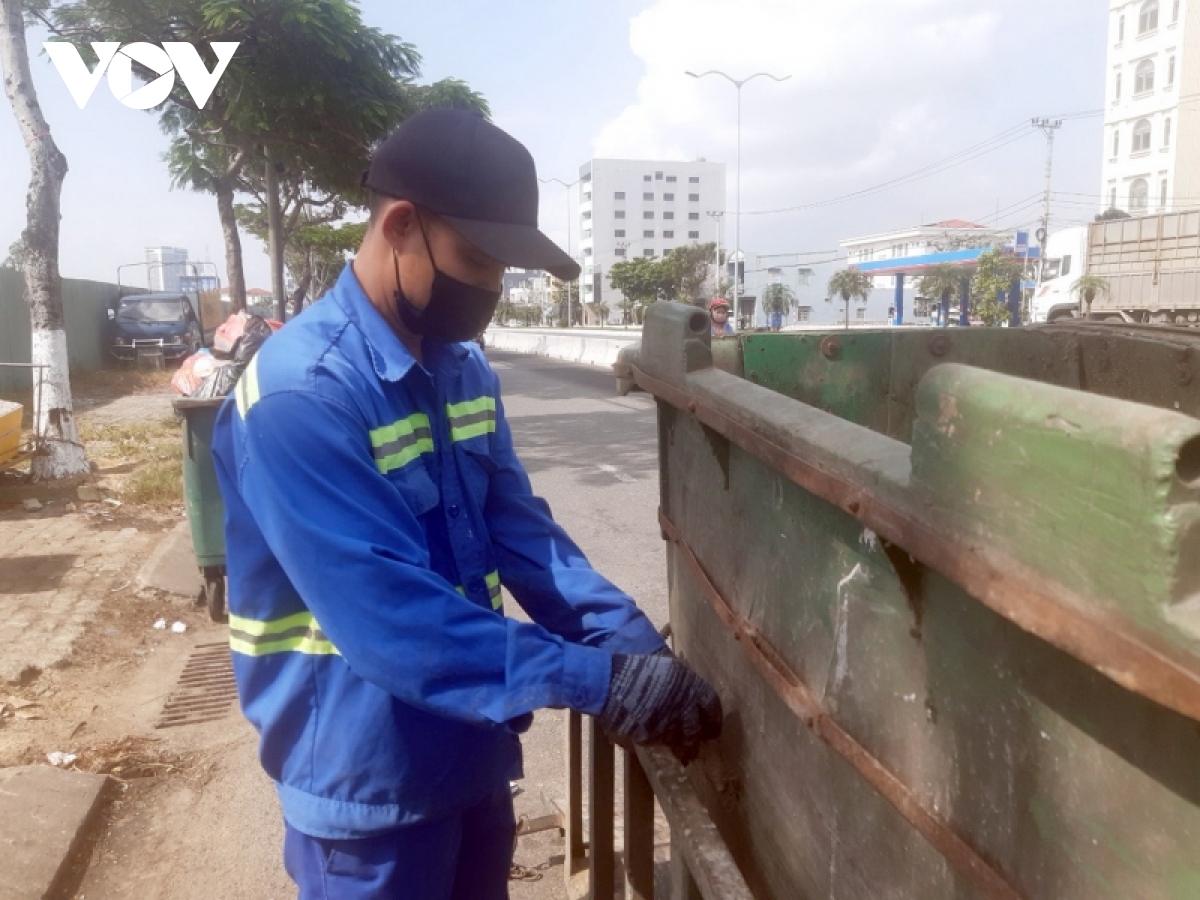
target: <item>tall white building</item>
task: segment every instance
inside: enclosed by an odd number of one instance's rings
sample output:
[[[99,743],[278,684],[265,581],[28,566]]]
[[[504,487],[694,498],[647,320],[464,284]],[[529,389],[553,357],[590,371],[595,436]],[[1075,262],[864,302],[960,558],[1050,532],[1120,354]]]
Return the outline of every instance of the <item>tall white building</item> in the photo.
[[[1101,209],[1115,208],[1137,215],[1200,205],[1200,55],[1200,9],[1200,0],[1110,0],[1107,80],[1105,110],[1105,141]]]
[[[164,247],[146,247],[145,256],[147,262],[149,287],[151,291],[172,293],[181,291],[180,278],[188,273],[188,252],[184,248]]]
[[[720,242],[724,250],[730,250],[720,232],[726,200],[725,165],[701,160],[688,162],[594,159],[580,166],[578,235],[582,269],[581,294],[588,323],[598,323],[593,308],[598,301],[608,305],[611,317],[615,322],[623,295],[613,289],[607,275],[613,263],[638,256],[660,258],[675,248],[689,244]]]

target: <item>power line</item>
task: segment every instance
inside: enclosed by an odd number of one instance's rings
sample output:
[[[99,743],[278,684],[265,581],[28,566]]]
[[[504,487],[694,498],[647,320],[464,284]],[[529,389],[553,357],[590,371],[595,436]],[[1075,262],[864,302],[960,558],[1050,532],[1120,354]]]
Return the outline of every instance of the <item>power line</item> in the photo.
[[[834,205],[877,193],[927,178],[966,163],[1028,137],[1032,131],[1013,134],[1016,128],[1001,133],[986,141],[923,168],[872,187],[824,200],[796,206],[769,210],[743,211],[743,215],[767,215],[809,210]],[[1023,129],[1026,125],[1017,127]]]
[[[912,183],[952,169],[985,155],[995,152],[1032,134],[1027,120],[1015,125],[983,141],[962,150],[950,156],[901,176],[864,189],[824,200],[795,206],[768,210],[743,211],[743,215],[769,215],[810,210],[838,204]],[[1104,109],[1095,109],[1063,114],[1053,117],[1060,120],[1074,120],[1104,115]]]

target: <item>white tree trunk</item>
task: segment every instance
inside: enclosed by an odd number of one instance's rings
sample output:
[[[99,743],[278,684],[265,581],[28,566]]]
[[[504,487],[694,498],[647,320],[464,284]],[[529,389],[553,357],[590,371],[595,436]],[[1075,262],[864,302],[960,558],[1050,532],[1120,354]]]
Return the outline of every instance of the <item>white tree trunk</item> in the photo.
[[[3,68],[5,92],[12,107],[30,159],[30,178],[27,195],[27,224],[22,236],[24,288],[32,325],[32,363],[49,367],[33,370],[34,396],[38,410],[37,431],[45,440],[45,452],[33,458],[34,479],[59,478],[89,473],[89,467],[76,429],[71,396],[62,299],[62,286],[58,263],[61,189],[68,169],[66,159],[55,143],[39,104],[30,71],[21,0],[0,0],[0,64]]]
[[[35,457],[33,472],[35,480],[63,478],[91,472],[83,447],[79,439],[73,412],[69,375],[66,333],[63,329],[40,329],[35,326],[31,334],[32,362],[47,368],[34,370],[34,402],[38,415],[36,423],[37,433],[42,436],[45,452]]]

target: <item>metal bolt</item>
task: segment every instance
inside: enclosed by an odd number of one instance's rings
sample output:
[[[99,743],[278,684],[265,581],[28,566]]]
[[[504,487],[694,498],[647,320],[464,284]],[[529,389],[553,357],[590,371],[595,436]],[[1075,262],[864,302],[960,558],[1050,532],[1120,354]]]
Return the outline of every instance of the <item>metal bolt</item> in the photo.
[[[840,358],[842,350],[842,344],[840,338],[833,336],[827,336],[821,341],[820,350],[824,357],[831,360],[835,360]]]
[[[942,334],[934,334],[928,340],[927,347],[930,354],[936,357],[940,357],[946,355],[951,348],[951,342],[949,336]]]

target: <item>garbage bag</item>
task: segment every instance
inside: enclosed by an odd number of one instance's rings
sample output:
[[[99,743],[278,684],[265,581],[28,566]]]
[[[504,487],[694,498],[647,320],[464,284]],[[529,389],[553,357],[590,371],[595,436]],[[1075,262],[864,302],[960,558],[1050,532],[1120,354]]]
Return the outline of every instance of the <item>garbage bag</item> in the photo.
[[[237,342],[244,332],[247,320],[246,313],[234,313],[222,324],[215,331],[213,341],[213,350],[218,356],[227,358],[232,352]]]
[[[233,363],[229,363],[218,367],[211,375],[202,382],[191,396],[200,399],[208,399],[226,397],[236,385],[244,367]]]
[[[274,331],[266,319],[256,315],[248,318],[246,322],[242,333],[232,351],[232,359],[235,365],[246,366],[269,336],[273,335]]]
[[[212,374],[217,366],[222,364],[215,359],[208,349],[202,349],[185,359],[173,376],[171,382],[172,388],[178,393],[185,397],[192,396],[201,383]]]

